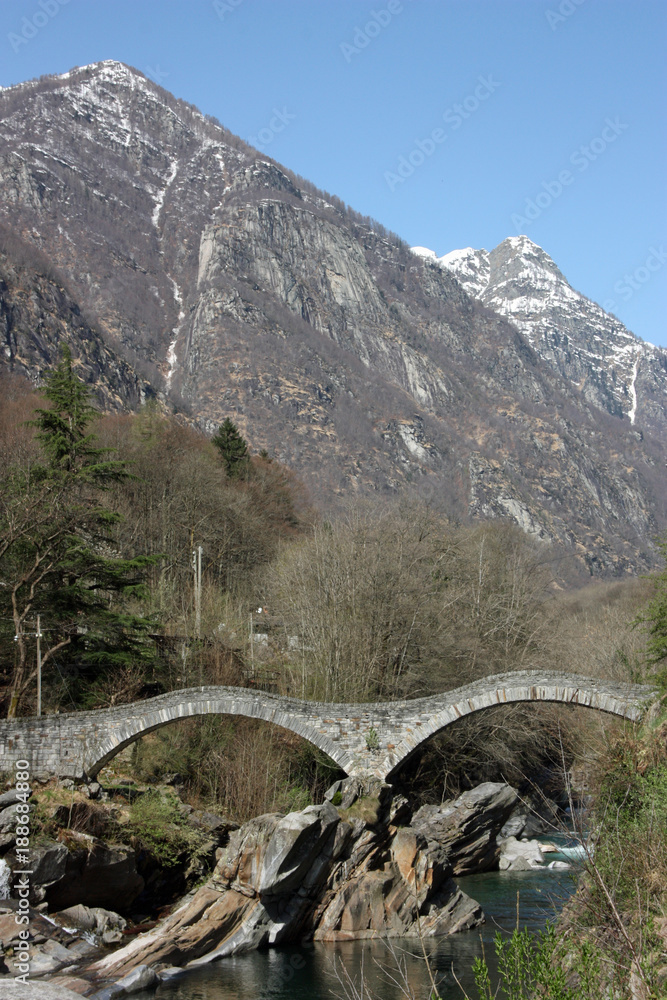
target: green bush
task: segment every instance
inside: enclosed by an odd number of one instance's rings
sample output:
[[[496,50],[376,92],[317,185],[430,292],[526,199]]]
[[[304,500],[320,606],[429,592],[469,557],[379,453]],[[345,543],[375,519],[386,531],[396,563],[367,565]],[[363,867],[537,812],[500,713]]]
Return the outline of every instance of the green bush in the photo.
[[[531,1000],[538,997],[547,1000],[606,1000],[608,994],[600,979],[600,959],[596,950],[588,943],[583,943],[566,973],[563,960],[562,945],[553,926],[548,924],[543,932],[533,935],[527,928],[515,930],[509,939],[497,934],[494,941],[502,994],[492,989],[488,966],[485,959],[476,959],[473,967],[479,1000],[493,1000],[497,996],[502,996],[504,1000]],[[576,985],[568,985],[571,979],[575,979]]]
[[[180,803],[171,795],[150,791],[138,798],[130,808],[130,817],[128,829],[161,866],[168,868],[177,865],[185,855],[192,868],[192,862],[199,859],[204,851],[206,838],[203,833],[190,827],[180,808]]]

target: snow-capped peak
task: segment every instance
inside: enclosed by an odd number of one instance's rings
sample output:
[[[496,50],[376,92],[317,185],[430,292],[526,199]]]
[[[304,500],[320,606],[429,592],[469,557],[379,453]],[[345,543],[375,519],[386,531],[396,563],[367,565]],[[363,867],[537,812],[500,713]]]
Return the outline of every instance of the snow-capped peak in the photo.
[[[642,398],[639,390],[645,369],[659,352],[634,336],[616,318],[606,314],[602,308],[573,289],[547,252],[524,235],[508,237],[490,252],[469,247],[453,250],[438,258],[434,252],[422,247],[412,248],[417,256],[452,273],[468,293],[512,322],[541,357],[578,386],[588,400],[619,416],[625,413],[633,425],[641,415]]]

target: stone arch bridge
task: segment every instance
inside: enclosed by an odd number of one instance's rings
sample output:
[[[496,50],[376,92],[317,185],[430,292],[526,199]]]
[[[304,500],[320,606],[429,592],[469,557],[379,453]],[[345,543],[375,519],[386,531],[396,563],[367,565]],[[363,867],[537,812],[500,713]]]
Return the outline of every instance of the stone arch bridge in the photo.
[[[0,770],[10,771],[17,760],[28,760],[33,777],[66,776],[78,779],[92,778],[120,751],[144,735],[180,719],[207,714],[225,714],[261,719],[296,733],[327,754],[349,775],[369,772],[387,780],[423,742],[463,716],[500,704],[537,701],[556,702],[585,706],[631,720],[637,720],[654,692],[649,687],[604,681],[571,674],[526,671],[495,675],[438,695],[415,700],[356,704],[334,704],[302,701],[245,688],[208,686],[178,690],[147,700],[101,710],[0,721]]]

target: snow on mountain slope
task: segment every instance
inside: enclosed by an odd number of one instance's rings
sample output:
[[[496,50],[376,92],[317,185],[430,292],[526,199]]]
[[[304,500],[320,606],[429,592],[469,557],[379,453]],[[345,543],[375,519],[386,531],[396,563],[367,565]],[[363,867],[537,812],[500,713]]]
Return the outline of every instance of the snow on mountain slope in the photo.
[[[637,340],[619,325],[615,338],[594,323],[611,321],[570,288],[549,257],[528,241],[509,240],[491,253],[470,248],[438,259],[426,249],[415,254],[380,226],[248,146],[222,126],[125,65],[104,62],[0,92],[0,232],[12,235],[0,249],[0,361],[37,376],[57,355],[57,340],[66,336],[108,405],[133,406],[152,390],[210,432],[230,415],[255,451],[264,449],[295,470],[325,509],[356,493],[423,495],[457,518],[508,518],[534,537],[566,548],[584,573],[615,575],[647,570],[658,557],[650,541],[665,524],[667,436],[642,435],[651,406],[665,419],[664,369],[649,383]],[[41,272],[45,261],[61,275],[73,305],[60,301],[59,285]],[[600,343],[624,370],[625,394],[616,386]],[[97,340],[71,318],[75,306],[92,319]],[[40,311],[24,311],[35,290]]]
[[[667,431],[667,353],[643,341],[627,330],[621,322],[572,288],[549,255],[526,236],[507,238],[491,252],[469,248],[452,251],[439,258],[434,252],[422,247],[411,248],[416,255],[454,274],[467,292],[510,321],[519,329],[533,349],[556,370],[578,386],[585,399],[616,416],[623,417],[656,433]]]

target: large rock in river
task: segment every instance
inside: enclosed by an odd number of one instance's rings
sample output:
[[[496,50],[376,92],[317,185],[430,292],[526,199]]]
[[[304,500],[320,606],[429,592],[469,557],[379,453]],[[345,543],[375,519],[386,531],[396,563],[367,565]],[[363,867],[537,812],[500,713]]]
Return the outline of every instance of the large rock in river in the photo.
[[[456,799],[440,806],[426,805],[419,809],[412,818],[411,827],[444,848],[455,875],[461,875],[490,870],[497,867],[499,854],[497,836],[518,801],[518,792],[508,784],[486,782],[464,793]]]
[[[423,935],[442,934],[473,926],[484,919],[480,907],[459,890],[452,880],[452,868],[442,847],[417,831],[393,826],[391,804],[386,788],[373,788],[348,810],[337,810],[329,801],[285,816],[269,814],[253,819],[232,834],[210,880],[164,922],[91,968],[97,978],[117,978],[138,965],[189,966],[258,947],[315,937],[321,940],[343,940],[362,937],[416,935],[419,919]]]

